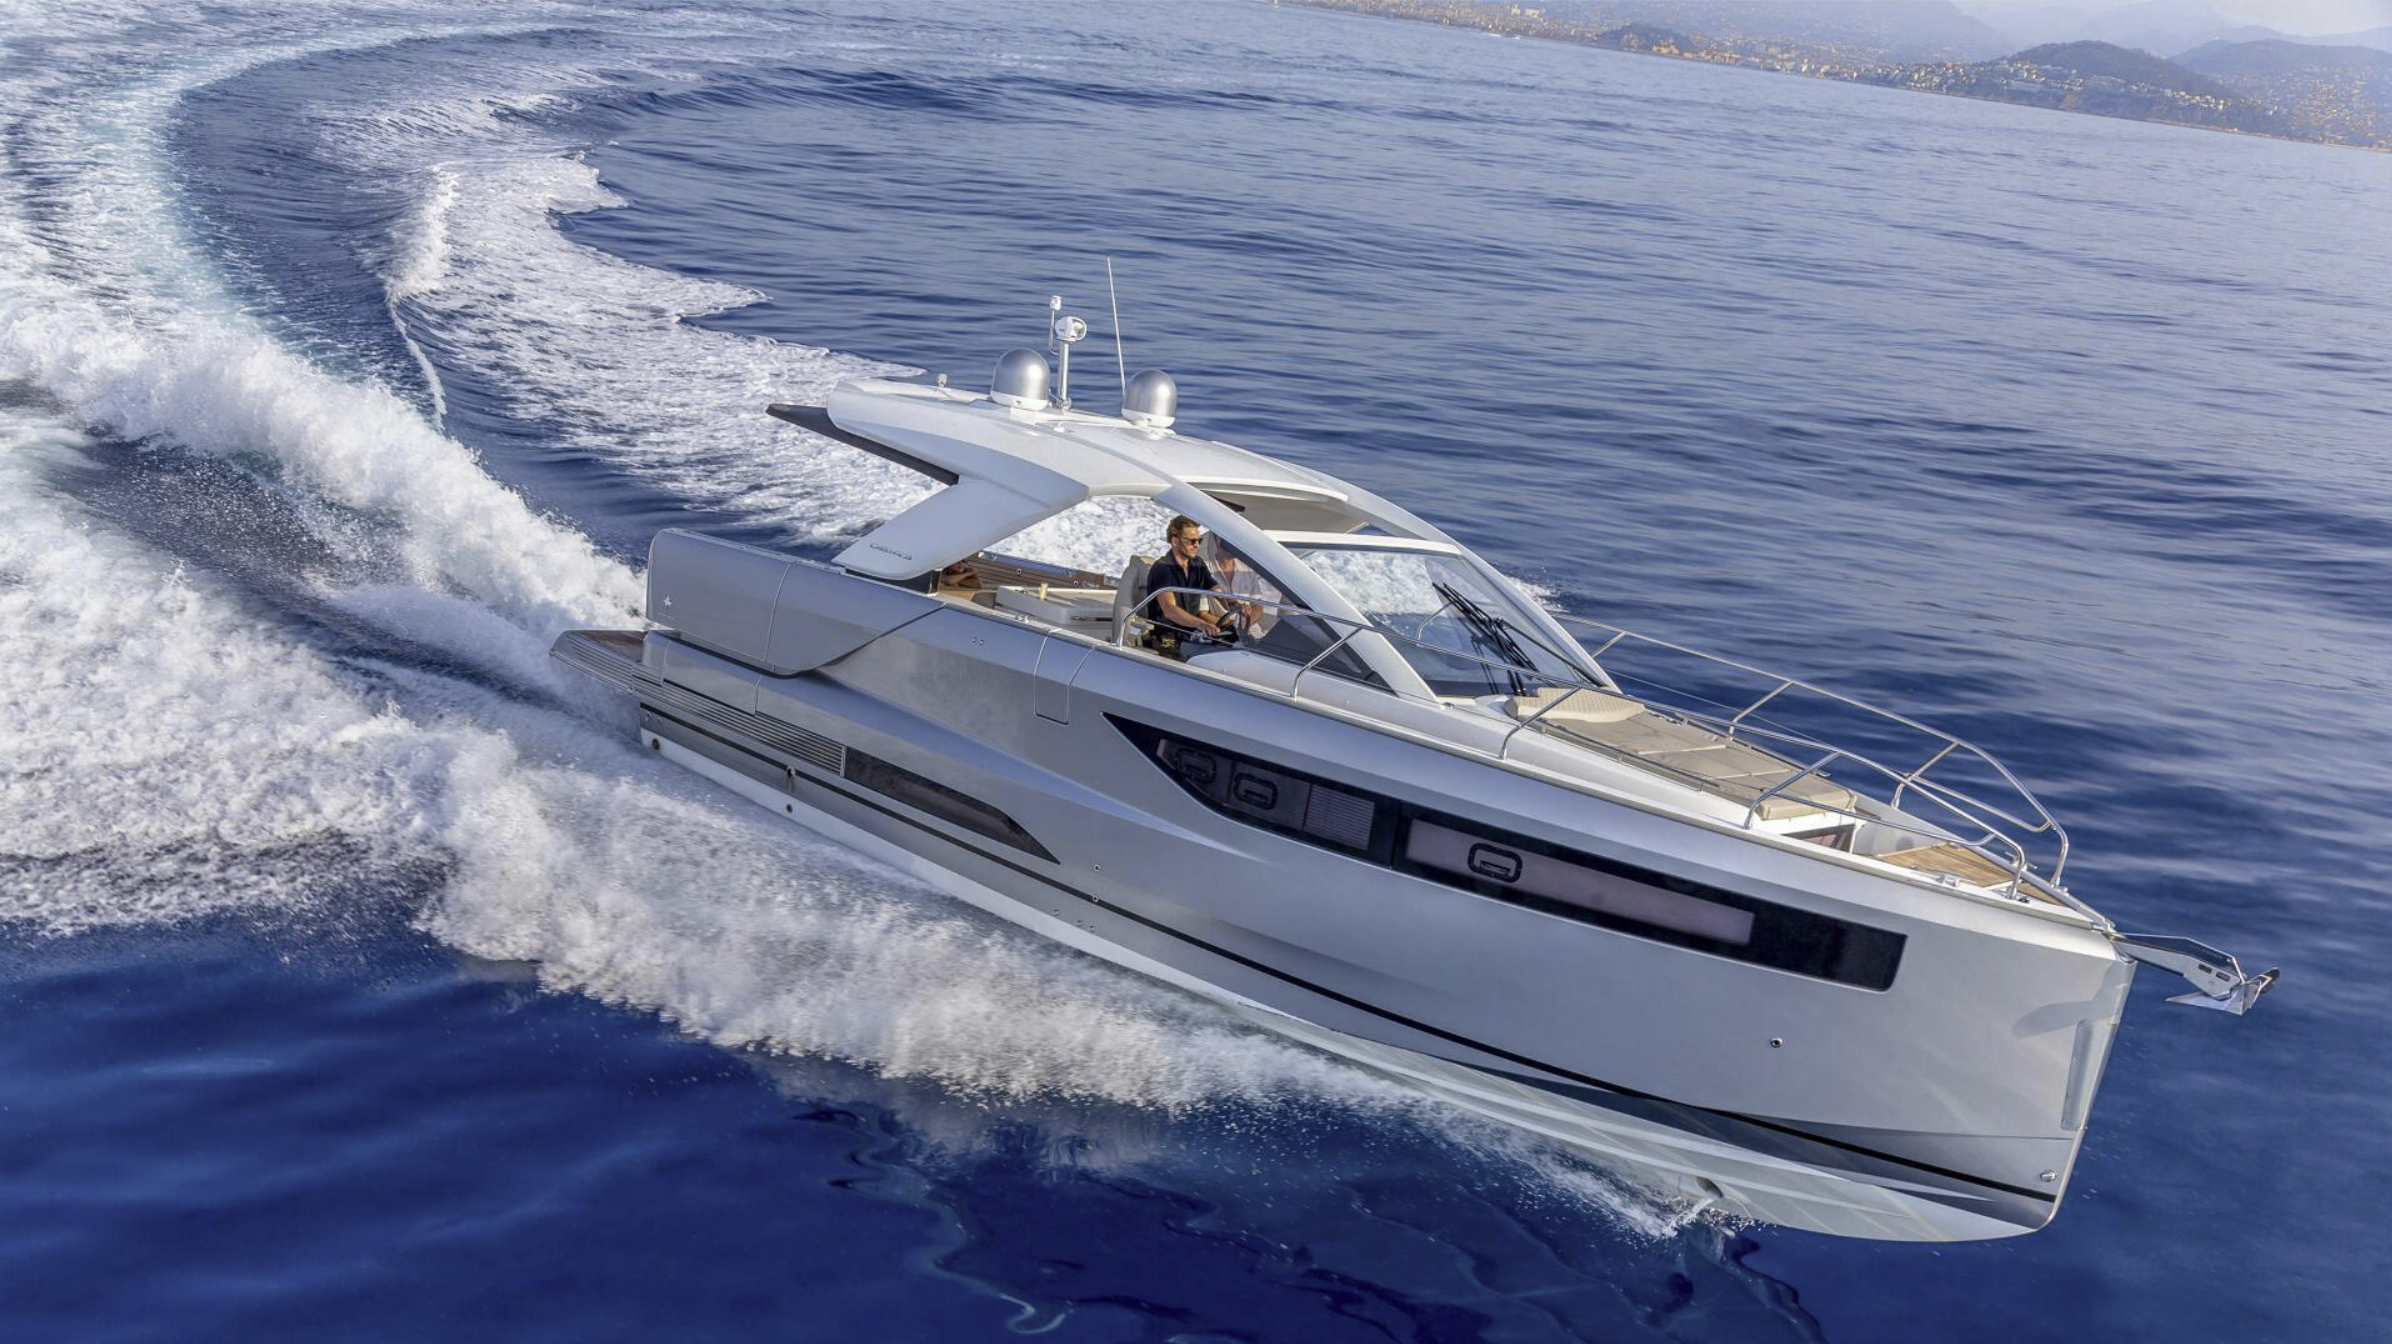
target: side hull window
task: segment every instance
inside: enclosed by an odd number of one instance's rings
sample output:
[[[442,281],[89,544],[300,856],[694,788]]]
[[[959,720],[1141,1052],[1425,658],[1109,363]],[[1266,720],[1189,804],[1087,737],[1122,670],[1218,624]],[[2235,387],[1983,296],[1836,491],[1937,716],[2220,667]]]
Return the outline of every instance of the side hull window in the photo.
[[[1406,829],[1404,864],[1447,881],[1491,885],[1519,903],[1549,909],[1557,907],[1602,914],[1733,947],[1750,947],[1755,924],[1753,911],[1627,879],[1550,855],[1505,845],[1476,834],[1416,817]]]
[[[844,775],[847,780],[967,830],[1052,862],[1054,855],[1003,811],[944,784],[849,747],[846,753]]]
[[[1892,987],[1906,936],[1560,847],[1110,715],[1115,727],[1180,788],[1215,812],[1245,824],[1412,876],[1562,918],[1704,953],[1877,991]]]
[[[1351,854],[1366,856],[1383,853],[1387,847],[1379,832],[1386,818],[1376,798],[1315,781],[1307,776],[1266,765],[1179,738],[1157,736],[1147,751],[1177,783],[1212,809],[1247,823]]]

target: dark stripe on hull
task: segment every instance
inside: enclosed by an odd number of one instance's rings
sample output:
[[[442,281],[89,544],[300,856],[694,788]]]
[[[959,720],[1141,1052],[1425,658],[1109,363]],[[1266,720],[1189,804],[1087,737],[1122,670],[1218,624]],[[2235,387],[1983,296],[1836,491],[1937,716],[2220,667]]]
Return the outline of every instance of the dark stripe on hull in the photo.
[[[1165,777],[1214,814],[1366,864],[1617,933],[1876,992],[1892,988],[1906,936],[1565,847],[1435,810],[1400,798],[1109,713],[1104,716]],[[1531,863],[1545,867],[1549,882],[1541,885],[1526,870]],[[1628,897],[1625,909],[1602,900],[1605,892]],[[1327,826],[1317,819],[1323,799],[1331,801]],[[1449,845],[1441,862],[1426,852],[1442,843]],[[1468,846],[1466,863],[1455,851]]]
[[[1464,1067],[1479,1069],[1569,1100],[1744,1149],[1859,1178],[1888,1178],[1910,1184],[1932,1183],[1963,1188],[1902,1192],[2032,1229],[2047,1223],[2058,1198],[2054,1193],[2009,1184],[1813,1132],[1769,1118],[1719,1111],[1673,1100],[1559,1067],[1425,1023],[1301,978],[1125,908],[927,824],[831,780],[787,767],[753,748],[674,715],[643,704],[643,727],[652,721],[679,731],[665,733],[684,745],[723,762],[727,767],[795,795],[798,783],[870,812],[1111,915],[1299,990],[1413,1032],[1535,1072],[1536,1076],[1481,1062],[1421,1051]],[[756,772],[752,762],[773,767],[771,778]]]

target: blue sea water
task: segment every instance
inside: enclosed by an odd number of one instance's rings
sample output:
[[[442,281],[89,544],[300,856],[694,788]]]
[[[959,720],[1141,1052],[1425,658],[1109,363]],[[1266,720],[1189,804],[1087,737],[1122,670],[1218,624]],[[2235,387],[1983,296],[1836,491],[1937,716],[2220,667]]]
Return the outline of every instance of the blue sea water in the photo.
[[[1268,6],[483,5],[20,6],[0,44],[0,910],[0,1339],[633,1338],[1248,1340],[2342,1340],[2384,1338],[2392,1093],[2385,818],[2392,813],[2392,161],[2382,156],[1904,94]],[[1108,255],[1130,361],[1177,374],[1188,428],[1350,476],[1428,514],[1571,610],[1734,653],[1914,710],[1997,751],[2071,827],[2070,885],[2129,929],[2196,934],[2287,976],[2248,1019],[2188,1012],[2139,984],[2060,1218],[2034,1237],[1931,1249],[1692,1222],[1576,1159],[1452,1115],[1161,988],[999,925],[631,751],[624,709],[546,662],[555,629],[625,622],[648,534],[684,522],[820,553],[912,497],[903,474],[776,426],[759,407],[893,366],[977,380],[1059,291],[1096,322],[1074,385],[1109,405]],[[1119,541],[1101,525],[1050,542],[1098,555]]]

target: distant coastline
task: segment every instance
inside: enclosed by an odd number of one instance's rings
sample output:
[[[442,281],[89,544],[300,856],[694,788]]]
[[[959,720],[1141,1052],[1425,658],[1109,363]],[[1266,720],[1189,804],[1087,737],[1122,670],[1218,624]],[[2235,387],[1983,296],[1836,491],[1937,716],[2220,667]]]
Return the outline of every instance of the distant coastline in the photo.
[[[1693,35],[1650,21],[1616,23],[1555,17],[1536,7],[1474,3],[1469,0],[1284,0],[1312,9],[1483,31],[1500,35],[2059,111],[2377,152],[2392,151],[2392,105],[2392,69],[2392,56],[2381,71],[2363,71],[2354,109],[2339,106],[2331,123],[2300,115],[2314,99],[2261,99],[2204,74],[2145,52],[2094,41],[2047,45],[1988,60],[1902,61],[1799,39]],[[2365,76],[2382,81],[2377,89],[2364,86]]]

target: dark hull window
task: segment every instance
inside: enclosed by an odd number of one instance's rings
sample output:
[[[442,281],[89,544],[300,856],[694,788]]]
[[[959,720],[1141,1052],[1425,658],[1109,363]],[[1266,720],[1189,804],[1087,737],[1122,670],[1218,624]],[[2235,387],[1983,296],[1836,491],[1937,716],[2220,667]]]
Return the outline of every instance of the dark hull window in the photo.
[[[1604,915],[1734,947],[1749,947],[1755,923],[1754,912],[1626,879],[1549,855],[1510,848],[1474,834],[1417,818],[1406,829],[1404,857],[1409,864],[1449,879],[1493,883],[1518,903],[1547,908],[1558,906]]]
[[[1249,823],[1354,854],[1372,853],[1381,810],[1373,797],[1332,787],[1297,773],[1262,764],[1181,739],[1158,737],[1148,749],[1173,778],[1213,809]]]
[[[849,747],[846,754],[844,777],[853,783],[906,804],[949,823],[1052,862],[1055,856],[1001,810],[941,783]]]
[[[1184,791],[1223,816],[1371,863],[1499,901],[1673,946],[1872,990],[1890,989],[1901,957],[1905,936],[1567,849],[1115,717],[1113,724]]]

